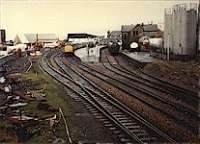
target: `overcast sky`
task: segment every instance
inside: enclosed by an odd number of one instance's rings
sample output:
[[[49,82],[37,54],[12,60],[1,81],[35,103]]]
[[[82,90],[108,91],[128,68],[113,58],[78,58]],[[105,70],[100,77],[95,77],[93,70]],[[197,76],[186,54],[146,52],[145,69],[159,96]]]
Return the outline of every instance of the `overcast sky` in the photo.
[[[17,33],[54,33],[58,34],[61,39],[69,32],[86,32],[96,34],[106,34],[106,30],[120,30],[121,25],[128,24],[134,24],[143,22],[145,23],[149,23],[152,21],[155,23],[164,23],[164,8],[170,8],[173,4],[195,2],[197,3],[200,0],[72,0],[7,0],[0,0],[0,27],[6,29],[7,35],[7,39],[13,39]]]

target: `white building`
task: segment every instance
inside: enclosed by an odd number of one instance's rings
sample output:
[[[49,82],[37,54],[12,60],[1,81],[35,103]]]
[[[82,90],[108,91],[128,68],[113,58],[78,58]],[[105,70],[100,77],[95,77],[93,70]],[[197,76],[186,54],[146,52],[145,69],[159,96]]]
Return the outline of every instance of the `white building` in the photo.
[[[17,34],[14,40],[14,43],[17,44],[23,43],[26,44],[32,44],[38,42],[45,43],[43,44],[48,43],[52,43],[58,40],[58,36],[57,38],[56,34],[34,34],[28,33],[30,34]]]

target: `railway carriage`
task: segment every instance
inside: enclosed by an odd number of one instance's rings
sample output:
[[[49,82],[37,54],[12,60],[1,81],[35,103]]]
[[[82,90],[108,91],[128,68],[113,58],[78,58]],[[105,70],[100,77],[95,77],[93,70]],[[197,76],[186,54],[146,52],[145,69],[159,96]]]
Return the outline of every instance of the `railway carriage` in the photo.
[[[108,45],[109,52],[113,55],[117,55],[118,54],[120,49],[120,45],[116,42],[114,42]]]

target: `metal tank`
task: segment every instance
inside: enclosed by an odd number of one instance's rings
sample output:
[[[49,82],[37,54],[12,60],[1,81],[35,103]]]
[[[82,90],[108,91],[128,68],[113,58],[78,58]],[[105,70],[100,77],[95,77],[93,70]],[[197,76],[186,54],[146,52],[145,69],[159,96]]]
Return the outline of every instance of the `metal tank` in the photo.
[[[165,10],[165,22],[164,41],[164,46],[166,52],[169,47],[171,51],[171,52],[176,55],[187,55],[192,56],[196,54],[196,36],[197,16],[197,4],[193,3],[189,3],[191,4],[182,4],[174,5],[170,12],[170,10]]]
[[[187,28],[187,38],[186,49],[185,53],[187,54],[194,55],[196,54],[196,42],[197,34],[196,36],[197,20],[197,8],[196,6],[194,10],[194,8],[187,11],[187,24],[186,22]]]
[[[172,49],[172,45],[173,35],[172,31],[173,33],[172,28],[172,9],[165,9],[165,15],[164,19],[165,18],[164,33],[164,49],[166,53],[167,51],[168,48]]]

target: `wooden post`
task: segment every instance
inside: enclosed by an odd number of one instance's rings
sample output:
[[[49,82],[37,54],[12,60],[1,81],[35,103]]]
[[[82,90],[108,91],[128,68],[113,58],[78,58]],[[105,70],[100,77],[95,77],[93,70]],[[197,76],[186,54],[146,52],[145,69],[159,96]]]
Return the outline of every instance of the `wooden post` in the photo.
[[[200,141],[200,101],[199,99],[198,101],[198,117],[197,124],[198,130],[197,128],[198,132],[197,137],[198,137],[198,141]],[[200,93],[200,92],[198,92],[198,96],[200,100]],[[200,85],[200,78],[198,84]]]
[[[200,45],[199,42],[199,37],[200,39],[199,35],[200,33],[199,32],[200,28],[199,30],[200,22],[200,0],[199,0],[198,9],[198,15],[197,30],[197,51],[198,53],[197,53],[199,57],[199,45]],[[198,119],[199,117],[198,122],[198,139],[200,142],[200,119],[199,121],[200,117],[200,100],[198,100]],[[200,92],[198,92],[198,96],[200,99]],[[200,85],[200,76],[199,78],[199,87]]]
[[[199,55],[199,47],[200,45],[199,41],[200,35],[199,37],[200,31],[199,33],[200,29],[199,26],[200,28],[200,0],[199,1],[197,13],[198,18],[197,16],[197,22],[196,35],[196,53],[198,57]]]

